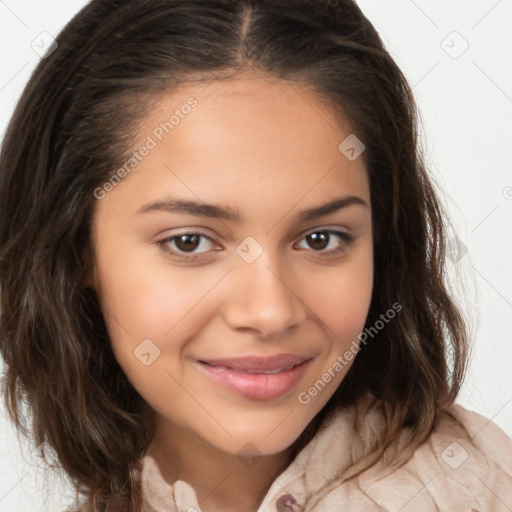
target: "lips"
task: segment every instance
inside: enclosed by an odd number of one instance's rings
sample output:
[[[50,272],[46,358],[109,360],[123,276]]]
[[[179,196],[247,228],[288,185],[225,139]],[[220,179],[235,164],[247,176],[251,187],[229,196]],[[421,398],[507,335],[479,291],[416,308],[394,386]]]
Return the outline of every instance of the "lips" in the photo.
[[[305,362],[310,358],[305,356],[292,354],[278,354],[270,357],[250,356],[237,358],[221,359],[206,359],[199,361],[211,366],[223,369],[227,369],[250,374],[276,374],[290,369]]]
[[[263,357],[251,356],[240,358],[205,360],[196,362],[198,370],[216,384],[229,391],[253,400],[272,400],[288,393],[295,388],[302,379],[307,368],[312,358],[290,354],[280,354],[272,357]]]

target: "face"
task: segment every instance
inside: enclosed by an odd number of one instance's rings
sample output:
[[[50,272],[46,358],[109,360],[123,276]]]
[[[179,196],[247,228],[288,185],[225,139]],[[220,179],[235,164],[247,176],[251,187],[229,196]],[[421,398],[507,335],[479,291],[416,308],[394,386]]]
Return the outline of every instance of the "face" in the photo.
[[[139,135],[133,144],[134,158],[118,174],[121,178],[98,189],[93,228],[95,267],[93,286],[97,289],[115,356],[134,387],[156,412],[158,429],[177,428],[227,453],[236,454],[250,442],[263,454],[278,453],[291,445],[328,400],[349,370],[370,305],[373,280],[373,255],[369,183],[363,158],[340,144],[352,133],[351,128],[314,94],[295,85],[254,76],[185,86],[166,95],[140,124]]]

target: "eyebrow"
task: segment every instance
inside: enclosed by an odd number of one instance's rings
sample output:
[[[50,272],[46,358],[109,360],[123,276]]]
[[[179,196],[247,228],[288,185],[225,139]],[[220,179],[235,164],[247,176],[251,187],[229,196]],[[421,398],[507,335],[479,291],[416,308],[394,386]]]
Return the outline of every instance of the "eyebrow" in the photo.
[[[241,219],[240,213],[228,207],[187,200],[175,199],[169,199],[164,201],[157,201],[146,204],[139,209],[136,213],[144,213],[154,211],[163,211],[171,213],[178,213],[224,220],[238,223]],[[358,205],[368,207],[368,204],[361,198],[357,196],[343,196],[335,199],[325,204],[307,209],[300,212],[297,216],[298,220],[303,222],[331,214],[349,206]]]

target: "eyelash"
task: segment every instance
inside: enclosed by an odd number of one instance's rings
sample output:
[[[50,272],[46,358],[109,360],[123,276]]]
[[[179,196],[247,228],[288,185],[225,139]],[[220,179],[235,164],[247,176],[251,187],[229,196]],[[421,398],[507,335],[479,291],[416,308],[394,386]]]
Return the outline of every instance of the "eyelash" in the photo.
[[[184,253],[169,249],[168,244],[172,241],[177,239],[182,236],[189,235],[198,235],[213,243],[217,242],[211,237],[199,231],[189,231],[168,237],[156,242],[157,245],[163,249],[166,253],[170,253],[172,257],[182,261],[192,262],[204,258],[205,253],[200,253],[196,254],[192,253]],[[311,252],[319,254],[322,257],[327,258],[336,256],[346,250],[346,246],[351,246],[355,240],[354,236],[342,231],[330,229],[315,229],[304,234],[300,241],[313,234],[324,233],[336,236],[340,239],[340,244],[336,249],[327,251],[321,250],[316,251],[311,248]]]

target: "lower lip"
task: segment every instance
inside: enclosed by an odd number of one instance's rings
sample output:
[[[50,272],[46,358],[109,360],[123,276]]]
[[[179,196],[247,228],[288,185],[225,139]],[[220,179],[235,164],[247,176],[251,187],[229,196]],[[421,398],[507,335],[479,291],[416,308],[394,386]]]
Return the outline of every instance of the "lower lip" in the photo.
[[[303,376],[310,361],[310,359],[292,368],[292,369],[275,374],[250,374],[227,369],[223,369],[212,366],[205,363],[198,362],[200,368],[210,379],[231,391],[251,399],[260,400],[270,400],[278,397],[288,392],[296,386]]]

